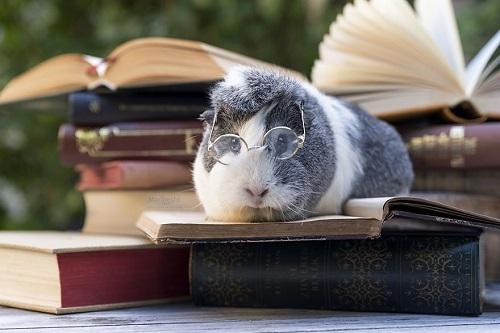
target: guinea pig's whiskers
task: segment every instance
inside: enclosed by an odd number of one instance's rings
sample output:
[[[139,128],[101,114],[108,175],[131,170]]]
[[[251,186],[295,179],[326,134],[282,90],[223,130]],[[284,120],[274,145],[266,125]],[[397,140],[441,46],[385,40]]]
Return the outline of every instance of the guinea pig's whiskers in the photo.
[[[300,208],[291,204],[290,204],[286,206],[287,209],[291,211],[296,215],[297,215],[302,218],[306,217],[306,216],[302,211],[301,213]],[[295,210],[298,209],[300,210]]]
[[[302,207],[300,207],[292,203],[289,204],[291,205],[295,208],[301,211],[312,214],[316,214],[316,212],[309,210],[306,209]]]
[[[283,207],[279,200],[273,198],[272,200],[271,198],[271,203],[278,208],[277,211],[281,214],[281,218],[284,222],[286,220],[285,213],[283,209]]]

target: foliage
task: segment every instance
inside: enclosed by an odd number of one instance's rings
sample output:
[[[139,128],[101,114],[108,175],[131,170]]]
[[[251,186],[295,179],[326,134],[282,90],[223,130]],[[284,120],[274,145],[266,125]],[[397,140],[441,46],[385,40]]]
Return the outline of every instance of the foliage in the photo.
[[[142,36],[167,36],[199,40],[300,71],[308,75],[318,51],[318,43],[346,1],[307,0],[266,0],[244,1],[218,0],[145,0],[141,1],[125,0],[45,0],[1,0],[0,16],[0,85],[4,85],[9,79],[43,60],[60,53],[75,52],[104,56],[123,41]],[[43,228],[60,229],[77,226],[82,221],[83,205],[80,195],[73,188],[76,176],[72,170],[61,166],[58,161],[56,143],[58,126],[65,118],[58,115],[38,114],[16,109],[16,112],[0,113],[0,228]],[[459,16],[467,54],[474,52],[498,27],[500,9],[498,0],[477,0],[463,6]]]

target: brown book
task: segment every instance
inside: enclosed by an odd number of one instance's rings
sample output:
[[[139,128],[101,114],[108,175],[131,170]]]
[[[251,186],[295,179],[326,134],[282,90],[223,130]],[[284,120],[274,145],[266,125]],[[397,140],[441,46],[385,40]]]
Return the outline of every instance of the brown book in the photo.
[[[115,161],[96,165],[78,165],[76,168],[80,175],[80,180],[77,186],[79,191],[96,190],[138,189],[146,189],[165,188],[183,185],[190,185],[192,182],[191,168],[187,165],[174,162],[140,161]]]
[[[56,95],[77,91],[104,87],[110,90],[115,90],[123,88],[156,86],[161,85],[176,85],[184,83],[220,80],[231,67],[238,65],[246,65],[264,67],[269,67],[285,71],[285,69],[199,42],[169,38],[139,38],[125,43],[117,47],[105,58],[99,58],[82,54],[65,54],[54,57],[40,64],[11,80],[0,94],[0,104]],[[303,76],[295,72],[287,71],[298,78]]]
[[[8,306],[58,314],[118,308],[158,303],[185,299],[189,298],[189,248],[177,247],[158,247],[143,238],[96,235],[89,235],[73,232],[18,232],[1,231],[0,237],[0,304]]]
[[[316,216],[304,220],[285,222],[232,222],[207,221],[202,213],[169,211],[163,212],[145,211],[138,221],[137,226],[148,235],[148,237],[157,243],[165,242],[248,241],[264,240],[349,239],[375,238],[381,235],[382,228],[389,230],[399,230],[407,228],[427,231],[447,229],[476,228],[500,228],[500,219],[466,211],[461,209],[418,198],[408,197],[397,197],[393,198],[378,198],[352,199],[347,202],[344,208],[345,216]]]
[[[500,57],[497,51],[500,41],[499,30],[466,66],[459,34],[451,0],[439,1],[415,0],[413,8],[407,0],[390,0],[390,10],[385,2],[372,0],[350,2],[332,24],[319,47],[319,59],[315,62],[311,75],[313,84],[325,92],[339,96],[356,103],[374,115],[388,119],[413,117],[439,111],[449,120],[459,122],[481,120],[487,118],[500,119],[500,78],[498,64]],[[454,106],[464,102],[469,106],[466,112],[455,112]]]
[[[172,189],[170,190],[125,190],[103,191],[86,191],[83,193],[86,209],[86,215],[82,232],[89,233],[109,234],[122,235],[144,235],[135,225],[142,212],[146,210],[167,211],[185,211],[190,212],[203,210],[194,191],[189,189]]]
[[[407,145],[413,165],[416,170],[456,169],[500,168],[500,154],[497,153],[500,140],[500,122],[460,125],[437,125],[413,128],[411,126],[397,127]]]
[[[463,169],[449,170],[445,169],[435,170],[416,170],[415,175],[415,180],[412,188],[416,191],[431,191],[454,192],[458,192],[476,194],[483,194],[500,196],[500,170],[491,168],[489,169],[483,169],[471,170]]]
[[[97,128],[77,128],[70,124],[65,124],[60,127],[58,136],[59,148],[59,155],[62,162],[67,165],[86,164],[98,163],[113,160],[162,160],[186,162],[192,162],[195,157],[198,144],[201,140],[203,131],[201,121],[169,121],[167,122],[147,122],[117,123],[109,126]]]

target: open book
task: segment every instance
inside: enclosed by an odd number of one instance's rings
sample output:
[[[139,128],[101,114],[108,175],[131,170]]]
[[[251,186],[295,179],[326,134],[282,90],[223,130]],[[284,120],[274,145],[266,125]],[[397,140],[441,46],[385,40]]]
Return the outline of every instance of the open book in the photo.
[[[137,226],[151,239],[156,243],[167,242],[247,241],[267,240],[348,239],[376,238],[380,236],[383,228],[391,228],[392,221],[403,220],[409,224],[413,222],[426,224],[423,230],[431,230],[441,226],[447,227],[500,228],[500,219],[490,217],[465,211],[457,208],[413,197],[396,197],[392,198],[376,198],[352,199],[347,202],[344,208],[346,216],[316,216],[304,220],[285,222],[239,222],[235,223],[207,221],[202,213],[190,212],[167,212],[147,211],[142,214],[138,221]],[[410,226],[415,230],[419,226]],[[400,223],[395,229],[400,228]]]
[[[445,110],[445,115],[451,120],[459,122],[469,119],[500,118],[500,79],[498,47],[500,43],[500,30],[496,33],[466,67],[451,0],[415,0],[415,11],[406,0],[355,0],[353,4],[348,4],[337,18],[319,46],[320,58],[316,61],[312,70],[312,83],[325,92],[341,96],[358,104],[374,115],[386,118],[402,118],[439,110]]]
[[[199,42],[167,38],[141,38],[124,43],[111,52],[105,59],[81,54],[63,54],[47,60],[15,78],[10,81],[0,94],[0,104],[62,94],[74,91],[104,87],[112,91],[116,89],[160,85],[172,85],[199,82],[211,82],[221,79],[232,66],[243,65],[278,68],[279,67]],[[301,76],[297,72],[292,75]]]

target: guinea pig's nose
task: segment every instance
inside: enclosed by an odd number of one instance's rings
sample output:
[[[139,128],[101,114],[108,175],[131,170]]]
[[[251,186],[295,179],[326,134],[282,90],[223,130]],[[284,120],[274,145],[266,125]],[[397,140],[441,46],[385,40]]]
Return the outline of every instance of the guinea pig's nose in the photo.
[[[258,187],[248,187],[244,189],[246,190],[245,191],[253,197],[259,198],[263,198],[269,191],[269,189],[268,188]]]

